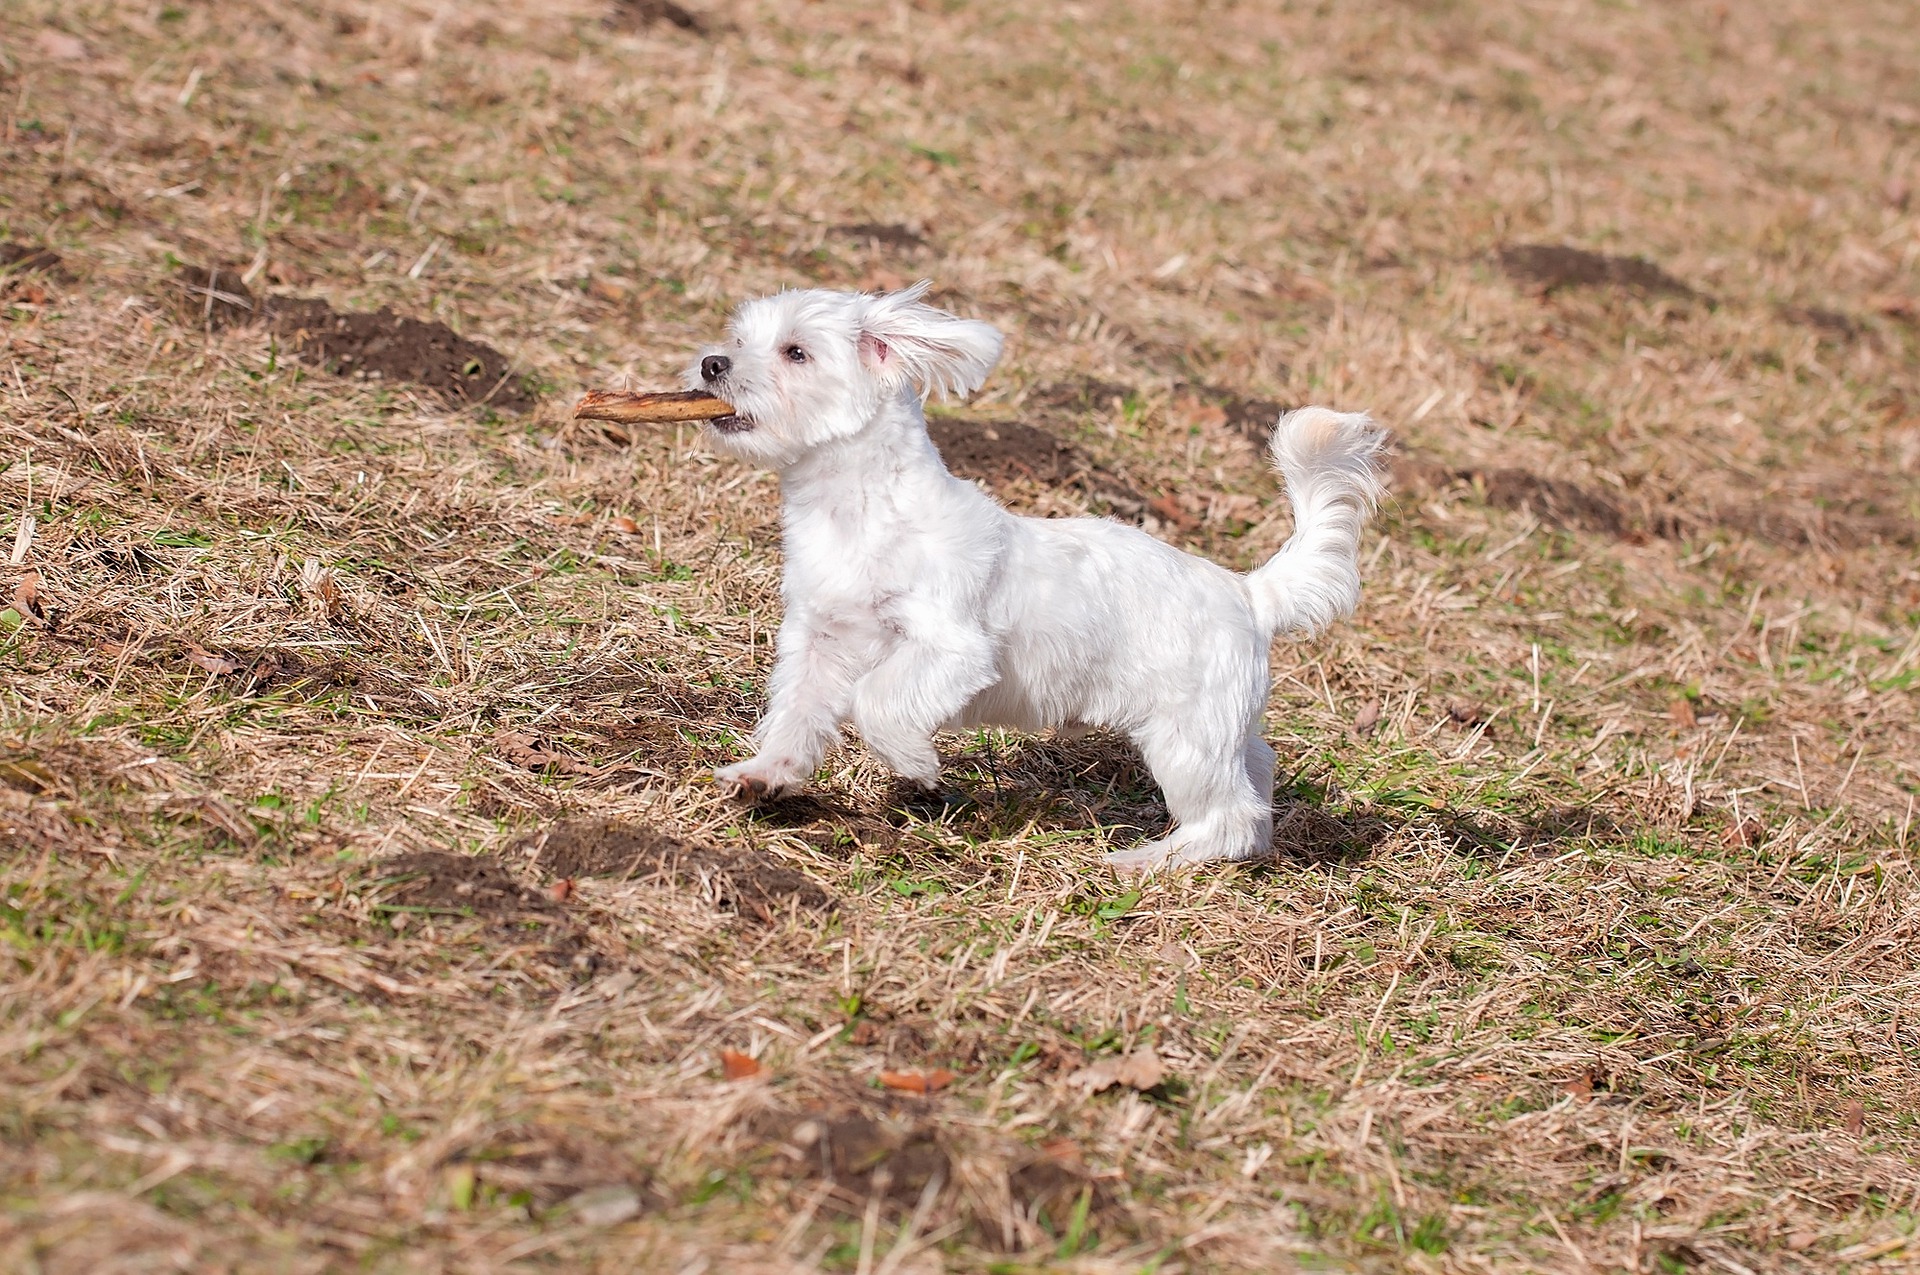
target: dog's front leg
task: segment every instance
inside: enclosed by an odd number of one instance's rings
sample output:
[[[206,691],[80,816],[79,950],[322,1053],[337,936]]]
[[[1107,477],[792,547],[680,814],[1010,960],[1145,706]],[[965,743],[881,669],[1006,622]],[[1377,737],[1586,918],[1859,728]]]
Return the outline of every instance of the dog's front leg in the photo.
[[[778,632],[776,664],[769,681],[769,705],[755,733],[756,752],[750,759],[715,770],[714,780],[720,787],[750,798],[773,797],[799,786],[817,769],[827,749],[839,740],[839,727],[849,714],[853,687],[861,672],[850,644],[829,633],[818,631],[804,615],[790,613]]]
[[[866,745],[895,773],[929,790],[938,787],[940,760],[933,741],[936,730],[959,714],[974,697],[997,680],[992,641],[983,633],[954,623],[929,626],[925,636],[909,636],[854,687],[852,717]]]

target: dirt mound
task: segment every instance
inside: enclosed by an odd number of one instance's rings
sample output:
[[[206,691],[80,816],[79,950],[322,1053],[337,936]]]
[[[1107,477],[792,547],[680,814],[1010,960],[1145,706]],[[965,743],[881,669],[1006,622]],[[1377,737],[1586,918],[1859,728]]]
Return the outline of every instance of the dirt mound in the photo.
[[[834,226],[834,233],[871,248],[907,252],[921,251],[931,247],[930,241],[920,233],[905,225],[897,223],[860,222]]]
[[[579,1211],[603,1200],[601,1207],[618,1206],[624,1196],[629,1214],[659,1206],[648,1172],[631,1156],[587,1132],[532,1124],[503,1126],[475,1139],[447,1158],[449,1163],[467,1165],[476,1184],[486,1184],[502,1197],[524,1192],[528,1206],[548,1210],[564,1203]]]
[[[1546,477],[1521,468],[1450,468],[1428,460],[1400,456],[1393,464],[1393,485],[1398,491],[1439,491],[1460,483],[1476,490],[1490,507],[1529,512],[1545,526],[1589,532],[1639,544],[1651,539],[1680,540],[1724,530],[1786,548],[1820,547],[1844,549],[1883,544],[1906,546],[1920,544],[1920,522],[1901,514],[1882,512],[1874,501],[1855,497],[1826,505],[1813,500],[1778,499],[1716,506],[1704,503],[1685,508],[1660,498],[1619,498],[1570,481]],[[1898,504],[1898,493],[1888,493],[1885,504]]]
[[[792,909],[818,914],[832,913],[837,905],[832,896],[801,873],[755,851],[730,852],[684,840],[670,834],[616,821],[581,819],[563,821],[523,842],[521,847],[541,871],[556,877],[608,876],[623,879],[656,875],[680,882],[711,883],[719,903],[768,923]]]
[[[1016,495],[1022,483],[1054,488],[1077,488],[1121,516],[1136,520],[1148,510],[1148,499],[1126,480],[1096,464],[1077,448],[1043,429],[1016,420],[980,420],[938,415],[928,419],[929,433],[948,466],[956,475],[984,483],[1001,496]]]
[[[252,321],[262,315],[259,303],[239,272],[221,268],[184,265],[179,269],[175,281],[183,297],[179,307],[184,318],[213,330]]]
[[[926,1112],[931,1104],[924,1100],[862,1097],[801,1110],[760,1111],[747,1122],[750,1134],[796,1173],[830,1184],[827,1199],[841,1211],[857,1215],[876,1199],[894,1213],[912,1208],[928,1188],[954,1196],[976,1240],[1008,1249],[1065,1234],[1079,1214],[1081,1226],[1130,1229],[1107,1185],[1087,1168],[1078,1145],[1060,1138],[1036,1148],[998,1138],[967,1139],[950,1147]],[[955,1163],[964,1163],[965,1172],[956,1183]]]
[[[1802,326],[1814,328],[1824,339],[1845,342],[1861,334],[1861,326],[1854,318],[1842,312],[1815,306],[1786,305],[1779,308],[1778,313],[1783,320]]]
[[[503,354],[484,343],[462,336],[443,323],[422,321],[398,315],[385,306],[374,312],[344,312],[317,298],[256,296],[233,270],[188,265],[181,269],[176,279],[183,298],[181,308],[186,318],[214,330],[261,320],[303,360],[334,374],[357,379],[407,381],[432,389],[455,404],[480,403],[499,409],[523,413],[537,402]]]
[[[708,35],[711,29],[708,20],[671,0],[618,0],[604,20],[606,26],[615,30],[638,31],[664,25],[698,35]]]
[[[1569,287],[1613,287],[1644,294],[1694,298],[1701,294],[1646,258],[1604,254],[1559,244],[1514,244],[1498,248],[1499,263],[1509,277],[1547,292]]]
[[[0,273],[58,273],[62,271],[62,258],[53,251],[11,241],[0,241]]]
[[[379,880],[377,909],[396,923],[401,916],[422,913],[432,918],[473,918],[517,946],[536,943],[543,961],[589,975],[598,967],[599,959],[559,902],[520,884],[494,856],[419,851],[404,853],[371,865]]]
[[[382,879],[392,884],[391,899],[419,907],[470,913],[479,917],[508,920],[557,918],[563,910],[553,901],[521,885],[492,856],[455,854],[437,851],[404,852],[379,864]]]
[[[537,400],[512,373],[506,357],[486,344],[462,336],[441,322],[426,322],[397,315],[385,306],[374,312],[338,312],[321,299],[269,298],[266,312],[273,326],[301,357],[340,375],[373,379],[408,380],[437,391],[454,402],[481,402],[504,410],[523,412],[532,408]]]

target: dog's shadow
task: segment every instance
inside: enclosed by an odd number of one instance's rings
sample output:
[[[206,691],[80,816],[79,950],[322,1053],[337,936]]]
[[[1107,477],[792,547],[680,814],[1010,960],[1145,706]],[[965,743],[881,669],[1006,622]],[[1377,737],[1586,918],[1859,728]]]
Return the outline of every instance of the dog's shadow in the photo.
[[[1171,819],[1155,780],[1130,742],[1115,734],[1097,731],[1073,736],[989,736],[949,759],[940,792],[924,794],[904,783],[869,801],[825,793],[794,796],[756,805],[748,819],[757,826],[798,832],[823,846],[852,843],[885,852],[897,848],[908,825],[939,822],[969,836],[1002,840],[1034,826],[1049,831],[1101,831],[1119,843],[1162,835]],[[1373,805],[1341,807],[1327,801],[1313,784],[1281,780],[1274,795],[1274,834],[1268,853],[1241,867],[1253,871],[1296,871],[1303,868],[1353,868],[1406,836],[1438,837],[1455,854],[1474,859],[1499,859],[1517,853],[1540,854],[1574,841],[1619,836],[1624,829],[1606,814],[1588,807],[1554,807],[1525,817],[1494,812]]]
[[[1020,737],[990,736],[950,760],[945,782],[972,803],[990,835],[1007,835],[1032,822],[1049,829],[1069,831],[1100,829],[1120,834],[1157,835],[1170,818],[1156,782],[1130,742],[1116,734],[1098,731],[1075,735]]]

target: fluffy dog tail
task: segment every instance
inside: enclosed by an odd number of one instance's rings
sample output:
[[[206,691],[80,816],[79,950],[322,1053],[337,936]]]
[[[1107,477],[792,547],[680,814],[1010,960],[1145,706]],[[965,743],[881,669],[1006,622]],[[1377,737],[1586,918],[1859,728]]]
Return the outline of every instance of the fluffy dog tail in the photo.
[[[1257,619],[1271,633],[1311,634],[1352,613],[1358,601],[1361,585],[1358,566],[1359,540],[1367,518],[1384,494],[1380,458],[1387,435],[1364,413],[1343,414],[1321,407],[1305,407],[1281,417],[1271,441],[1271,454],[1283,478],[1295,521],[1295,532],[1275,557],[1246,577]]]

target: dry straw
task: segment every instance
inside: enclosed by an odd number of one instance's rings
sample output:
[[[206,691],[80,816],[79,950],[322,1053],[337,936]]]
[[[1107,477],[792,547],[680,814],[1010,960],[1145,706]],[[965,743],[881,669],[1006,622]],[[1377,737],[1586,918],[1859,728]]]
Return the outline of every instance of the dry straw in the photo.
[[[81,6],[26,0],[0,20],[0,544],[11,544],[0,612],[0,1264],[10,1269],[1022,1270],[1816,1271],[1899,1267],[1917,1212],[1914,794],[1920,783],[1915,351],[1920,30],[1902,6],[1175,6],[412,4]],[[581,388],[661,388],[737,297],[793,283],[888,287],[930,275],[943,303],[1006,327],[1011,354],[978,402],[937,423],[958,464],[1028,511],[1109,511],[1242,568],[1287,534],[1257,441],[1281,404],[1364,406],[1400,431],[1398,493],[1370,548],[1362,614],[1320,645],[1278,648],[1270,735],[1284,760],[1275,863],[1135,886],[1101,875],[1098,856],[1165,819],[1149,779],[1114,740],[950,739],[951,807],[909,806],[857,747],[831,761],[811,797],[749,815],[700,782],[751,727],[779,609],[774,483],[704,455],[689,427],[614,440],[566,417]],[[446,324],[512,359],[511,383],[449,363],[434,390],[383,373],[373,323],[258,302],[295,296]],[[419,326],[420,355],[469,349]]]

